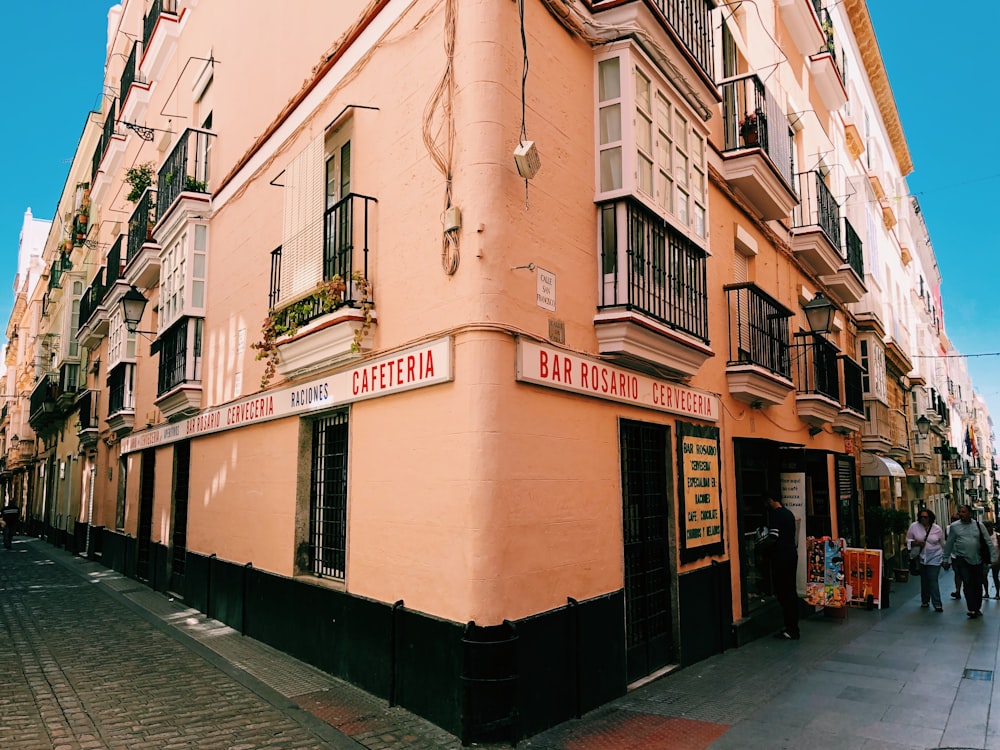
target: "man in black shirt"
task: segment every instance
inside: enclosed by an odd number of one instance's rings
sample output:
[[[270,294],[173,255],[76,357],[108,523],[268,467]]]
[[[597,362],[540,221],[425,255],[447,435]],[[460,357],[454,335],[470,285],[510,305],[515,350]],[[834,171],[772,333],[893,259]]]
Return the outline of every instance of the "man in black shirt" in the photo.
[[[765,499],[768,510],[768,522],[769,534],[778,537],[770,556],[775,594],[782,608],[784,627],[775,637],[784,640],[800,640],[799,619],[799,606],[796,583],[798,560],[798,548],[794,515],[777,500],[767,495]]]
[[[12,549],[12,539],[16,531],[16,527],[19,520],[19,510],[9,499],[2,511],[2,518],[5,524],[3,528],[3,539],[4,547],[9,550]]]

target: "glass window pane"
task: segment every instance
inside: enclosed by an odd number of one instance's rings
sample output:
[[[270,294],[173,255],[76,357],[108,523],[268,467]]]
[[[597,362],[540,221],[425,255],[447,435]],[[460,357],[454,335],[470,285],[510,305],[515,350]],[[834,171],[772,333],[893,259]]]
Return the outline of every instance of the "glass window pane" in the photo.
[[[621,141],[621,108],[619,104],[601,107],[599,115],[600,127],[600,143],[605,144]]]
[[[689,197],[686,191],[682,190],[678,190],[676,210],[676,214],[679,220],[684,223],[688,223],[688,203]]]
[[[652,154],[652,124],[641,112],[636,119],[636,142],[639,149],[646,154]]]
[[[679,185],[688,186],[688,178],[689,162],[688,158],[679,152],[677,155],[676,163],[677,167],[674,171],[675,177]]]
[[[705,236],[705,211],[704,207],[696,203],[693,210],[693,219],[694,229],[697,235],[703,237]]]
[[[600,155],[601,163],[601,191],[603,192],[620,189],[622,186],[622,152],[620,147],[602,150]]]
[[[638,158],[638,188],[649,196],[653,194],[652,186],[653,172],[653,162],[641,153]]]
[[[204,282],[200,281],[196,281],[192,283],[192,305],[195,307],[204,307]]]
[[[658,203],[661,208],[669,212],[673,213],[673,181],[668,172],[660,171],[660,183],[658,187]]]
[[[651,103],[651,92],[650,81],[640,71],[636,70],[635,81],[636,106],[644,112],[649,112]]]
[[[620,58],[614,57],[599,63],[598,69],[599,101],[603,102],[612,99],[620,98],[621,94],[620,83]]]

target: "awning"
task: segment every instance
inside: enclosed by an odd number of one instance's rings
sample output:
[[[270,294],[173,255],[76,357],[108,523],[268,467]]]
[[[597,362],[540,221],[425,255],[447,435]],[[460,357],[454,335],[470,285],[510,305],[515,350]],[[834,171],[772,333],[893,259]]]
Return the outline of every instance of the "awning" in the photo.
[[[906,473],[902,466],[893,459],[863,451],[861,455],[861,476],[884,476],[905,477]]]

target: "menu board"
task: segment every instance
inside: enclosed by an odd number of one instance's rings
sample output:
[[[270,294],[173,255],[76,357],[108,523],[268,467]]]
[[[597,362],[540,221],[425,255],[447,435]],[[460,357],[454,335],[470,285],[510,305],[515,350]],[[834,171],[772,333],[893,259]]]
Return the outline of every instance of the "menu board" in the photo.
[[[682,538],[682,561],[688,561],[712,554],[721,554],[723,550],[723,526],[720,479],[719,440],[719,428],[677,422],[678,473]]]

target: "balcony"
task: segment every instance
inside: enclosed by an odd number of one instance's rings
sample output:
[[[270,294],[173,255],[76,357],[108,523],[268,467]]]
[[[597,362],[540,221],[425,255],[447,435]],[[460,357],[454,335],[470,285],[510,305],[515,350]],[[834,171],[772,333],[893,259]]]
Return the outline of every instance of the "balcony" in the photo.
[[[824,44],[825,36],[819,20],[820,0],[777,0],[778,9],[782,19],[799,52],[804,56],[812,54]]]
[[[646,26],[645,19],[636,15],[648,5],[654,9],[652,15],[654,22],[659,24],[678,48],[686,52],[686,57],[693,62],[700,75],[708,82],[713,80],[712,10],[716,4],[710,0],[646,0],[642,2],[623,2],[619,0],[586,0],[594,14],[603,13],[601,28],[629,26]]]
[[[134,426],[135,415],[134,406],[134,392],[135,364],[130,362],[122,362],[115,366],[108,375],[108,391],[109,395],[107,425],[119,438],[131,432]]]
[[[109,312],[117,308],[120,303],[121,299],[130,287],[123,275],[125,246],[125,235],[119,235],[109,251],[107,256],[105,272],[104,295],[100,307]]]
[[[863,393],[863,378],[864,370],[860,364],[844,354],[838,354],[841,380],[841,408],[833,424],[834,431],[844,434],[850,434],[861,430],[865,422],[865,413]]]
[[[182,217],[209,211],[211,204],[208,157],[213,133],[198,129],[186,129],[158,171],[156,201],[157,210],[155,230],[159,244],[164,245],[164,238],[161,234],[161,227],[169,224],[176,227],[177,217],[170,217],[175,213]]]
[[[890,408],[885,404],[875,400],[865,400],[865,407],[866,420],[862,428],[862,446],[863,450],[882,455],[888,453],[892,446],[890,434]]]
[[[780,106],[755,74],[722,83],[724,140],[722,173],[727,181],[748,199],[765,220],[786,219],[799,200],[793,188],[791,145],[787,120]]]
[[[752,283],[725,285],[728,298],[730,351],[726,369],[728,388],[733,397],[757,407],[779,405],[795,387],[791,379],[791,365],[789,353],[789,319],[794,314]]]
[[[841,399],[837,348],[819,334],[797,334],[801,341],[793,345],[796,379],[796,403],[799,418],[813,426],[821,428],[828,424],[835,424],[841,410]]]
[[[201,407],[202,394],[201,369],[203,334],[203,319],[182,317],[157,339],[159,357],[157,397],[154,402],[168,421],[175,421],[196,413]]]
[[[791,235],[792,250],[806,268],[821,277],[836,275],[844,261],[840,249],[841,245],[840,216],[839,206],[824,181],[822,174],[818,170],[796,174],[797,191],[802,202],[794,208]]]
[[[668,370],[683,378],[694,375],[706,359],[715,355],[709,346],[706,280],[706,253],[641,203],[631,198],[599,203],[601,240],[601,283],[598,314],[593,319],[600,353],[624,366],[653,373]]]
[[[142,122],[150,97],[151,87],[139,70],[139,55],[140,43],[134,43],[122,73],[120,82],[119,99],[121,112],[119,118],[125,122],[134,123]]]
[[[927,464],[931,461],[933,456],[930,436],[924,436],[919,434],[919,432],[913,432],[911,441],[912,451],[911,455],[914,464],[926,468]]]
[[[124,156],[126,140],[124,136],[116,131],[116,125],[118,116],[117,107],[117,100],[113,100],[110,105],[103,129],[92,159],[92,166],[91,183],[93,187],[91,193],[93,201],[99,204],[103,195],[103,191],[110,183],[110,176],[117,172],[121,165]]]
[[[156,214],[156,192],[148,188],[143,194],[129,219],[125,266],[123,277],[127,284],[144,289],[152,288],[159,281],[160,269],[160,247],[153,238],[153,230]]]
[[[29,423],[32,429],[38,434],[44,436],[55,430],[62,423],[62,414],[58,408],[59,388],[57,377],[53,375],[45,375],[38,382],[30,394]]]
[[[847,102],[847,93],[841,73],[841,66],[838,62],[832,24],[829,14],[826,9],[821,9],[820,14],[820,22],[824,36],[824,42],[818,53],[809,55],[809,65],[813,84],[824,104],[831,112],[841,109]]]
[[[57,402],[57,406],[59,410],[65,412],[71,409],[76,400],[80,387],[80,364],[75,360],[71,362],[63,362],[60,367],[59,372],[59,396]]]
[[[81,448],[87,450],[96,447],[99,435],[97,415],[98,411],[98,392],[90,390],[84,390],[77,399],[77,411],[78,415],[77,430],[77,435]]]
[[[80,325],[77,336],[80,345],[90,349],[96,347],[107,333],[109,316],[108,308],[102,305],[107,287],[105,283],[105,268],[101,267],[95,275],[89,286],[85,289],[80,300],[80,313],[79,317]]]
[[[835,273],[821,277],[821,281],[826,285],[831,296],[843,303],[855,303],[861,300],[867,291],[864,281],[863,248],[862,241],[847,218],[843,217],[844,256],[846,260]]]
[[[283,298],[281,291],[282,247],[272,252],[271,281],[269,304],[278,330],[290,332],[275,341],[279,356],[275,364],[277,372],[287,378],[298,377],[361,357],[372,348],[371,325],[375,318],[368,275],[370,211],[377,199],[368,196],[350,194],[324,213],[322,282],[317,286],[290,299]]]
[[[143,23],[143,53],[139,63],[139,69],[148,82],[162,79],[166,67],[177,46],[181,26],[177,0],[152,0]]]
[[[36,449],[35,438],[29,439],[23,439],[19,441],[11,441],[7,464],[9,471],[14,471],[25,467],[31,464],[35,458],[36,454]]]

